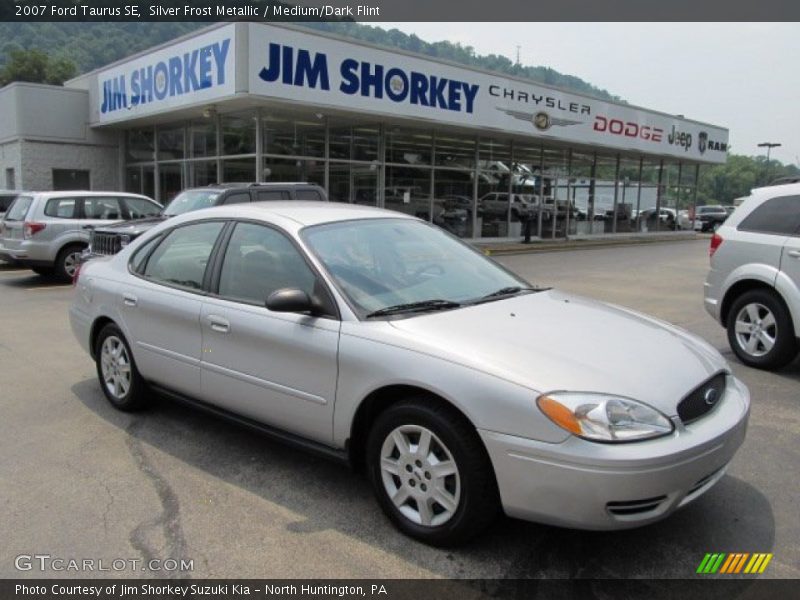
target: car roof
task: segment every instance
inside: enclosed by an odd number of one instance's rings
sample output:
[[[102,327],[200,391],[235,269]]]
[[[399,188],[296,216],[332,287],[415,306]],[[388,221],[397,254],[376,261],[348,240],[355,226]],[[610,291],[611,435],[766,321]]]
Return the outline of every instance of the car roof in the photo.
[[[211,185],[189,188],[182,191],[220,190],[239,189],[245,188],[250,189],[284,187],[296,187],[300,186],[319,187],[318,184],[306,182],[264,182],[260,183],[246,182],[228,182],[230,183],[209,184]]]
[[[111,191],[97,191],[75,190],[66,190],[64,191],[28,192],[29,195],[35,195],[43,198],[62,197],[69,197],[77,195],[84,197],[106,197],[111,196],[120,197],[143,198],[150,200],[152,199],[144,195],[125,192]]]
[[[331,202],[299,201],[267,201],[218,206],[191,212],[176,217],[189,222],[196,218],[213,217],[247,219],[261,219],[267,217],[276,217],[293,222],[299,227],[352,220],[390,218],[418,220],[416,217],[399,212],[366,206]]]

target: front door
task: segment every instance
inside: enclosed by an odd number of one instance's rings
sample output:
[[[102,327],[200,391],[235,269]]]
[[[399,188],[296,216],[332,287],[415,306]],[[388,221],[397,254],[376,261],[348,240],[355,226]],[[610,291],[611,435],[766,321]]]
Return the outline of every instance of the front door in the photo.
[[[320,297],[327,293],[299,251],[282,232],[264,225],[243,222],[236,225],[224,254],[216,294],[204,299],[200,321],[202,330],[202,393],[205,400],[241,415],[325,443],[332,440],[332,420],[338,371],[337,356],[340,322],[333,314],[327,317],[313,317],[305,314],[275,313],[265,307],[265,300],[273,291],[284,288],[297,288]]]

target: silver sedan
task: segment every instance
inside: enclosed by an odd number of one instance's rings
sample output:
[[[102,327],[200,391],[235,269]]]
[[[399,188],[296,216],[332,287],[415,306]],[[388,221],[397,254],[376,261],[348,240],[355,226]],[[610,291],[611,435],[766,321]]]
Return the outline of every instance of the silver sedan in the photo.
[[[177,217],[155,228],[111,258],[91,260],[81,268],[70,319],[77,339],[96,361],[101,389],[114,407],[128,411],[141,409],[157,395],[182,400],[280,439],[348,462],[367,472],[383,511],[400,530],[429,544],[459,544],[490,524],[500,510],[513,517],[583,529],[619,529],[658,521],[701,495],[718,482],[745,436],[750,394],[714,348],[686,331],[636,312],[529,284],[435,226],[399,213],[346,205],[293,202],[215,207]]]

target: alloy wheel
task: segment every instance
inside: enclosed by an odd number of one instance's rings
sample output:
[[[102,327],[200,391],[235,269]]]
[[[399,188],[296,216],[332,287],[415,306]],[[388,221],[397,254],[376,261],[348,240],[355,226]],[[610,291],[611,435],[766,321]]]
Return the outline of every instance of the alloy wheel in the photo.
[[[127,349],[121,339],[111,334],[103,342],[101,349],[101,371],[104,385],[111,396],[118,400],[123,400],[130,390],[132,377],[130,360]]]
[[[760,357],[765,355],[771,351],[775,345],[778,333],[776,319],[772,312],[763,304],[754,302],[744,305],[736,316],[735,323],[735,332],[737,343],[749,356]]]
[[[461,482],[458,467],[450,450],[430,429],[417,425],[403,425],[394,429],[385,439],[380,452],[380,469],[382,482],[387,495],[401,514],[414,523],[428,527],[437,527],[449,521],[458,510],[461,494]]]
[[[67,254],[64,259],[64,270],[67,276],[71,278],[74,277],[77,268],[81,261],[81,257],[82,251],[75,251]]]

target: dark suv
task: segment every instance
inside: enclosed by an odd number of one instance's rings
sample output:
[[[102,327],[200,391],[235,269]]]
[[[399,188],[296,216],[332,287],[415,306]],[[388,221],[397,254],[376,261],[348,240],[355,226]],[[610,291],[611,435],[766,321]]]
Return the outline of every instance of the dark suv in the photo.
[[[318,185],[307,183],[227,183],[211,185],[206,187],[188,189],[180,193],[169,202],[158,216],[96,228],[91,233],[90,247],[84,252],[83,259],[86,260],[94,256],[116,254],[131,241],[166,219],[180,214],[214,206],[263,201],[290,200],[328,201],[325,190]]]

